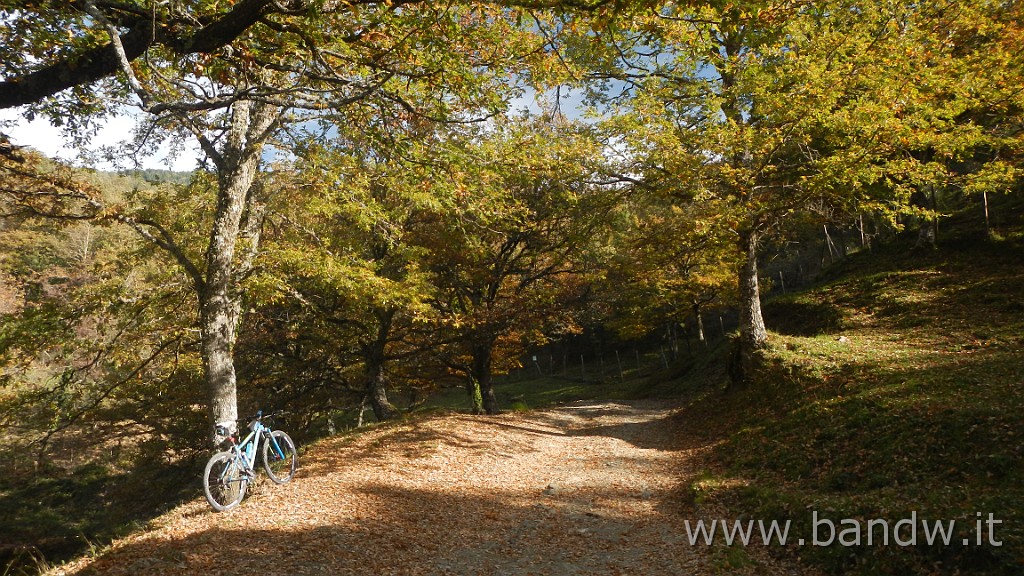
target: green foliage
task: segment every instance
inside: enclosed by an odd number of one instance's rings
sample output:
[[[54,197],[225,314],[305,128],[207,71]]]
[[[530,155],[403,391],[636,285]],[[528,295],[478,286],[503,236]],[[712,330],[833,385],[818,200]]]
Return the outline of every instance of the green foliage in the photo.
[[[491,372],[502,373],[516,366],[526,346],[541,344],[551,335],[576,331],[574,313],[599,257],[594,249],[615,209],[611,190],[591,184],[603,166],[599,145],[586,127],[552,118],[498,117],[492,125],[455,142],[446,169],[454,203],[430,235],[428,266],[438,293],[433,302],[442,315],[444,331],[451,343],[442,350],[447,365],[488,389]]]
[[[164,436],[167,445],[182,449],[194,444],[184,432],[195,424],[191,380],[196,364],[189,361],[189,340],[178,321],[193,314],[174,269],[156,257],[125,227],[100,219],[59,226],[46,218],[30,218],[12,222],[3,249],[4,263],[20,262],[7,270],[25,286],[15,311],[6,317],[0,335],[0,349],[3,353],[5,390],[0,407],[5,422],[17,425],[17,441],[42,441],[41,458],[62,460],[61,449],[47,450],[49,443],[59,444],[64,433],[73,437],[79,424],[108,427],[113,439],[136,424],[148,433]],[[126,210],[157,193],[136,180],[120,180],[108,175],[80,174],[81,178],[102,182],[104,198]],[[37,243],[42,237],[52,257],[28,263],[23,245]]]
[[[627,371],[625,380],[619,380],[617,376],[587,380],[571,375],[539,376],[531,371],[525,374],[520,373],[496,377],[494,388],[500,404],[512,411],[521,411],[541,409],[579,401],[606,400],[632,400],[640,398],[677,398],[680,393],[675,381],[658,384],[653,382],[646,372]],[[465,390],[461,388],[442,389],[431,396],[419,410],[429,411],[438,409],[456,411],[466,411],[467,407]]]
[[[704,207],[679,201],[659,192],[644,194],[643,190],[632,198],[630,206],[624,210],[628,216],[628,224],[618,228],[612,243],[614,254],[610,259],[605,277],[599,287],[609,309],[605,320],[621,334],[627,337],[641,337],[665,326],[696,322],[696,315],[706,309],[735,299],[736,256],[713,213],[704,211]]]
[[[565,38],[565,52],[600,81],[584,85],[593,104],[604,113],[600,123],[620,160],[619,174],[664,206],[688,215],[675,224],[678,260],[685,261],[686,247],[697,245],[698,259],[708,254],[710,278],[720,278],[727,268],[709,253],[733,243],[740,253],[723,259],[743,261],[762,243],[812,216],[824,221],[869,213],[896,225],[904,214],[928,221],[938,209],[918,199],[940,188],[962,187],[969,192],[1010,188],[1017,175],[1012,162],[990,162],[1003,153],[1017,157],[1018,139],[980,117],[991,92],[1013,102],[1018,95],[1005,92],[1007,79],[1019,74],[1017,9],[997,2],[978,2],[955,12],[930,5],[840,1],[809,6],[771,2],[694,4],[667,2],[655,7],[629,7],[615,19],[594,19]],[[678,284],[671,298],[690,299],[678,289],[699,287],[699,273],[672,272],[655,258],[645,258],[658,273],[638,299],[655,301],[667,291],[658,276]],[[677,314],[678,302],[654,306],[666,320]],[[756,310],[757,290],[747,290],[743,310]],[[740,328],[745,343],[756,329],[753,317]],[[1019,115],[1017,104],[999,105],[1006,119]],[[740,278],[740,286],[751,286],[752,278]],[[710,246],[698,246],[717,233]]]
[[[117,535],[130,520],[147,516],[181,494],[182,474],[169,474],[168,464],[186,462],[204,442],[196,433],[205,417],[196,394],[200,366],[191,338],[180,322],[195,312],[177,269],[137,239],[134,232],[110,218],[96,218],[69,223],[33,215],[30,209],[5,220],[0,262],[24,288],[13,295],[17,304],[4,311],[0,332],[3,372],[0,384],[0,419],[7,472],[0,486],[4,522],[13,536],[4,542],[3,564],[19,553],[23,560],[39,555],[50,560],[62,558]],[[58,187],[37,189],[51,194],[74,189],[74,182],[91,181],[98,196],[118,210],[133,211],[148,198],[169,192],[154,190],[139,180],[79,171]],[[174,217],[151,206],[149,217],[170,219],[193,217],[178,204]],[[16,186],[7,189],[12,206],[19,206]],[[46,247],[45,257],[37,257],[36,245]]]
[[[803,228],[865,215],[895,228],[927,221],[964,197],[1020,192],[1023,39],[1019,4],[981,0],[950,6],[875,2],[598,2],[583,15],[471,2],[315,2],[296,12],[270,1],[232,37],[213,36],[253,3],[202,0],[186,2],[96,2],[106,19],[82,12],[86,3],[0,2],[0,67],[6,80],[25,77],[107,45],[111,30],[159,29],[128,69],[37,100],[24,113],[45,115],[83,141],[97,121],[133,99],[151,114],[134,136],[138,151],[193,136],[205,147],[208,169],[188,175],[149,171],[119,175],[71,170],[0,142],[0,351],[3,363],[0,420],[11,460],[10,515],[36,526],[25,534],[102,532],[100,513],[73,518],[80,494],[109,502],[102,483],[143,461],[186,459],[204,445],[203,365],[195,327],[210,275],[223,272],[241,315],[237,344],[242,410],[290,405],[300,434],[358,406],[374,376],[419,402],[423,391],[450,385],[453,374],[472,382],[473,405],[487,404],[492,375],[515,370],[527,349],[593,325],[610,325],[628,337],[692,321],[705,307],[735,304],[739,238],[794,240]],[[812,503],[836,513],[882,516],[912,509],[948,518],[999,505],[1020,515],[1019,419],[1020,231],[1003,228],[1000,239],[966,247],[971,257],[864,255],[817,290],[778,299],[765,308],[777,342],[763,354],[766,370],[752,389],[709,410],[734,427],[719,454],[751,485],[736,496],[767,513],[793,516]],[[499,381],[496,396],[517,410],[586,397],[693,393],[693,385],[672,380],[677,369],[720,383],[725,374],[715,355],[686,362],[644,381]],[[1009,552],[924,550],[909,559],[874,550],[856,552],[857,563],[825,549],[816,558],[833,570],[918,570],[935,561],[1010,567]],[[556,115],[511,117],[503,111],[526,88],[582,87],[594,107],[586,125]],[[268,208],[261,244],[254,227],[227,242],[235,257],[220,270],[205,270],[218,208],[234,183],[246,218]],[[280,114],[265,132],[243,134],[241,118],[256,101]],[[282,152],[274,163],[238,170],[242,158],[262,159],[266,141]],[[733,490],[734,482],[707,480],[699,485],[702,500]],[[746,566],[744,554],[725,552],[721,568]],[[1006,537],[1019,550],[1019,529]]]

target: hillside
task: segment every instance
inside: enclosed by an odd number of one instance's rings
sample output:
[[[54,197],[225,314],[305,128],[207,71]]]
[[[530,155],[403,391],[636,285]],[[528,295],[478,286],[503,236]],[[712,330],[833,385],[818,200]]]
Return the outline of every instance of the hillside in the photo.
[[[827,547],[790,548],[787,552],[836,574],[1019,574],[1024,564],[1024,461],[1020,436],[1024,430],[1024,255],[1019,234],[983,241],[975,229],[959,227],[956,217],[938,251],[915,252],[903,243],[856,255],[831,270],[822,284],[806,292],[773,298],[765,308],[770,327],[776,331],[757,384],[733,395],[706,395],[686,408],[685,430],[716,446],[701,479],[691,485],[696,499],[727,505],[738,513],[792,520],[797,536],[812,540],[814,512],[836,524],[836,543]],[[881,532],[867,545],[867,520],[887,520],[890,528],[906,517],[917,519],[917,545],[880,544]],[[920,521],[957,521],[951,544],[927,543]],[[861,523],[861,544],[850,531],[843,546],[838,543],[843,518]],[[821,524],[819,536],[827,538],[828,525]]]

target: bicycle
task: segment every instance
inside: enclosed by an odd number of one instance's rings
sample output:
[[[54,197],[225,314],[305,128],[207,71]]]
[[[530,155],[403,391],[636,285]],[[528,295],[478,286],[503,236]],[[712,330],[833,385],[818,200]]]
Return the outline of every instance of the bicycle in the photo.
[[[272,430],[262,421],[283,414],[281,410],[264,416],[260,410],[248,424],[249,433],[241,442],[223,426],[217,425],[217,434],[226,438],[227,449],[213,455],[206,465],[204,475],[204,492],[209,503],[216,511],[226,511],[238,505],[244,497],[249,484],[255,476],[256,447],[261,446],[261,454],[265,471],[275,484],[284,484],[291,480],[297,469],[297,451],[294,443],[287,433],[279,430]]]

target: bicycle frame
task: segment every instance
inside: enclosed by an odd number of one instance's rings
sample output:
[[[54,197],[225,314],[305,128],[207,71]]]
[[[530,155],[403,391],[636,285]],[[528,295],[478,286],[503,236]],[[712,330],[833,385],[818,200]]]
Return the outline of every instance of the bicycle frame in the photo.
[[[266,440],[270,442],[270,446],[278,458],[283,459],[286,457],[283,450],[278,443],[276,438],[273,435],[269,427],[263,426],[264,433]]]
[[[253,466],[256,458],[256,453],[258,432],[260,431],[261,425],[257,425],[250,432],[241,442],[233,443],[232,450],[237,458],[243,462],[247,470],[254,470]]]
[[[236,443],[234,435],[230,437],[232,444],[232,451],[238,459],[245,463],[245,468],[251,472],[254,468],[258,445],[258,438],[262,436],[266,441],[270,442],[270,446],[278,458],[285,459],[285,454],[271,433],[271,429],[261,422],[262,415],[261,413],[249,424],[250,432],[242,441]]]
[[[214,509],[221,511],[227,510],[239,504],[244,497],[247,487],[256,477],[257,451],[263,461],[263,465],[271,481],[277,484],[287,483],[294,476],[297,463],[297,453],[293,442],[286,432],[272,430],[262,419],[276,417],[284,412],[280,411],[265,415],[260,410],[248,423],[248,433],[242,437],[240,426],[233,432],[229,432],[227,426],[219,424],[215,427],[217,435],[225,439],[219,452],[210,457],[204,472],[204,490],[207,499]]]

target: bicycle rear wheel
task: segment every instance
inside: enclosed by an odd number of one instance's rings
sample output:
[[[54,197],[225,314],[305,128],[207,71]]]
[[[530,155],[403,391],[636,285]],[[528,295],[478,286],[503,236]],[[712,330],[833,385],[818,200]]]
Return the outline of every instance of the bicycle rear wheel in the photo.
[[[291,480],[297,468],[297,452],[294,443],[287,433],[278,430],[272,432],[270,437],[264,440],[262,448],[262,457],[265,469],[272,481],[278,484],[284,484]]]
[[[218,453],[211,457],[206,466],[204,474],[204,492],[209,503],[216,511],[224,511],[239,505],[245,494],[249,479],[240,460],[230,451],[225,451]]]

